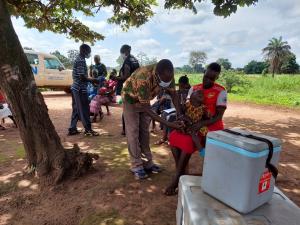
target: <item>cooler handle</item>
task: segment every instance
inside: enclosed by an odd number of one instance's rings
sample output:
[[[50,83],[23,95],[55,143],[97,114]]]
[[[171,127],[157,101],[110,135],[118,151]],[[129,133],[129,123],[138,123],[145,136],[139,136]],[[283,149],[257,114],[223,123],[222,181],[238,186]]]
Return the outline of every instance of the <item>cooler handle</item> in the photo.
[[[252,139],[253,139],[264,142],[268,144],[269,151],[268,156],[266,162],[266,168],[271,172],[273,177],[276,179],[278,174],[278,170],[272,163],[271,165],[271,160],[273,156],[274,147],[272,142],[269,140],[265,138],[264,138],[249,134],[243,134],[239,132],[234,131],[227,129],[222,130],[228,133],[245,137]]]

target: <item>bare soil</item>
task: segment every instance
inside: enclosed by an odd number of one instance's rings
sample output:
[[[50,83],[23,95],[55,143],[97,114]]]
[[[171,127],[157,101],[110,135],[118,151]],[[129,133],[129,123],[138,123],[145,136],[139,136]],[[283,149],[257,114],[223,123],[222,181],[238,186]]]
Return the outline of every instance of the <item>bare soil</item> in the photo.
[[[155,175],[144,181],[136,181],[129,171],[129,164],[126,141],[121,135],[121,107],[112,107],[112,116],[105,116],[103,120],[93,125],[95,130],[101,133],[100,137],[87,138],[82,135],[71,137],[67,136],[67,129],[69,125],[71,109],[71,97],[60,92],[49,92],[44,94],[51,118],[62,141],[66,147],[71,147],[77,142],[82,150],[100,154],[100,158],[94,165],[95,169],[85,176],[75,180],[69,180],[59,185],[52,187],[40,187],[37,179],[24,173],[24,166],[26,165],[24,149],[17,129],[13,127],[11,123],[6,124],[7,129],[0,132],[0,225],[13,224],[31,225],[35,224],[42,225],[90,225],[95,224],[114,225],[174,225],[177,200],[177,196],[167,197],[163,195],[163,191],[170,180],[174,170],[174,164],[168,146],[164,145],[159,147],[152,145],[155,161],[164,168],[163,173]],[[300,206],[300,111],[288,109],[237,103],[230,103],[225,114],[226,127],[240,127],[278,137],[283,140],[283,151],[281,156],[279,169],[280,173],[277,184],[291,200]],[[189,167],[190,173],[199,173],[202,164],[198,154],[194,154]],[[160,137],[160,132],[151,137],[152,144]]]

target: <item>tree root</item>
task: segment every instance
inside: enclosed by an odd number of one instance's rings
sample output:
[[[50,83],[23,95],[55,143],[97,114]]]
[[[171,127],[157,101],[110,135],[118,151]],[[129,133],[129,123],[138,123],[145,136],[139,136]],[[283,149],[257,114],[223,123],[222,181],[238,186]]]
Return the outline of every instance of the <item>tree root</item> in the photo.
[[[92,168],[93,164],[93,160],[97,160],[99,159],[99,155],[98,154],[86,153],[80,152],[80,147],[76,144],[73,145],[75,146],[71,149],[65,149],[65,156],[61,166],[58,167],[60,168],[56,168],[56,175],[55,182],[56,184],[60,182],[64,179],[68,177],[75,178],[79,177],[86,173]]]

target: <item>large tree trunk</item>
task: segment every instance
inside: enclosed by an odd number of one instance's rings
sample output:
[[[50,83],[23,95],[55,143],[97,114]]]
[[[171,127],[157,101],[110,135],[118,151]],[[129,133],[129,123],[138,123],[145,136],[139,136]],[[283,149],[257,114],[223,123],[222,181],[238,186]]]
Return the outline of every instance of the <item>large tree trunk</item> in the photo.
[[[49,176],[57,182],[61,180],[64,175],[68,172],[74,172],[78,175],[91,167],[93,155],[80,153],[77,145],[71,150],[65,150],[62,145],[59,137],[49,117],[47,107],[41,94],[38,90],[35,83],[31,68],[28,62],[18,38],[14,30],[5,0],[0,0],[0,87],[5,93],[12,108],[13,113],[15,117],[25,149],[29,168],[36,170],[39,176],[47,177]]]

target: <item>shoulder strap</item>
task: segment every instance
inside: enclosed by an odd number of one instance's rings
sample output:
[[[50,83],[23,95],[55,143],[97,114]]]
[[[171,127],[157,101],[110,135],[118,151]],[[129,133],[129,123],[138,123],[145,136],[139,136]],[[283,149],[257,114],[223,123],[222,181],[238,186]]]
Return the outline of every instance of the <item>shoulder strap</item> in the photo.
[[[266,167],[272,174],[275,179],[276,179],[278,174],[278,170],[272,163],[271,165],[271,160],[273,156],[274,147],[272,142],[269,140],[265,138],[264,138],[249,134],[250,135],[247,135],[234,131],[227,129],[222,130],[228,133],[245,137],[256,140],[264,142],[268,144],[269,151],[268,156],[266,162]]]

